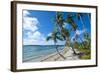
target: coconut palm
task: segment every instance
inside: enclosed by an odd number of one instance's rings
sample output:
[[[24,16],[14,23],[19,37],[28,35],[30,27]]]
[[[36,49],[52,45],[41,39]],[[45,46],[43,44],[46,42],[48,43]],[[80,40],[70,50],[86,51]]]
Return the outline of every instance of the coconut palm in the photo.
[[[72,29],[75,33],[77,28],[78,27],[73,18],[74,16],[72,14],[68,14],[66,21],[66,23],[70,24],[72,27]],[[76,55],[78,53],[76,53],[74,48],[71,44],[70,42],[70,45],[72,48],[74,54]],[[71,31],[70,30],[70,32],[71,32]]]
[[[65,45],[68,46],[70,46],[70,41],[69,43],[70,39],[69,41],[70,34],[69,30],[65,28],[62,28],[61,33],[62,36],[66,41]]]
[[[87,14],[83,13],[77,13],[76,12],[75,17],[79,18],[78,19],[81,23],[83,27],[83,30],[85,30],[83,34],[86,32],[84,20],[83,22],[83,17]],[[80,39],[81,42],[83,42],[83,39],[80,37],[78,37],[80,36],[76,34],[77,39]],[[84,44],[85,43],[83,43],[83,44]]]
[[[77,26],[74,20],[73,21],[73,17],[72,14],[69,14],[66,19],[66,21],[63,17],[63,14],[62,14],[58,12],[56,12],[56,16],[55,21],[56,26],[58,29],[58,33],[59,31],[64,40],[66,40],[65,46],[69,46],[70,47],[71,46],[70,39],[70,35],[71,31],[68,29],[62,26],[66,24],[63,23],[68,23],[72,26],[72,30],[75,31],[76,31],[77,27]],[[72,48],[74,53],[75,55],[76,53],[74,49],[75,48]]]
[[[89,13],[87,13],[88,18],[89,22],[90,26],[91,24],[91,14]]]
[[[76,15],[78,19],[79,21],[80,19],[82,26],[83,24],[83,29],[85,29],[85,25],[83,20],[83,16],[86,14],[82,13],[77,13]]]
[[[58,49],[58,45],[56,44],[57,42],[57,40],[63,40],[58,34],[60,33],[58,32],[54,32],[56,31],[52,32],[50,36],[48,36],[46,40],[49,41],[49,40],[53,40],[54,42],[55,47],[56,45],[56,50],[59,55],[64,59],[66,58],[60,53]]]
[[[84,41],[86,45],[84,46],[88,49],[90,49],[91,43],[91,39],[89,33],[86,32],[84,35],[84,37],[85,41]]]
[[[56,15],[54,20],[55,26],[56,29],[57,27],[57,32],[58,30],[61,35],[61,31],[63,27],[65,21],[63,17],[63,14],[59,12],[56,12]]]
[[[72,26],[72,30],[75,31],[76,31],[77,27],[78,27],[73,18],[75,16],[71,14],[68,14],[67,16],[66,23],[70,24]]]
[[[86,15],[88,18],[90,24],[90,14],[82,13],[77,13],[77,15],[76,15],[78,19],[79,21],[80,19],[82,26],[83,24],[83,30],[85,30],[85,24],[83,20],[83,17]],[[86,33],[86,32],[87,31],[83,32]]]
[[[59,13],[61,12],[56,12],[55,24],[60,25],[58,26],[62,28],[63,24],[64,26],[64,21],[63,14]]]

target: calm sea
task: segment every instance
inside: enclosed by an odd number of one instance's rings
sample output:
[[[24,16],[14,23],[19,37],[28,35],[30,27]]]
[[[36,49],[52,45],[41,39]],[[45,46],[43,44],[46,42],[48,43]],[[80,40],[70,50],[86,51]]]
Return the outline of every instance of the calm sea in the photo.
[[[29,61],[29,60],[38,58],[42,56],[43,56],[54,53],[55,52],[56,52],[55,46],[56,47],[55,45],[24,45],[23,48],[23,54],[22,52],[23,56],[23,62]],[[62,50],[64,46],[63,45],[59,45],[59,48],[57,49]]]

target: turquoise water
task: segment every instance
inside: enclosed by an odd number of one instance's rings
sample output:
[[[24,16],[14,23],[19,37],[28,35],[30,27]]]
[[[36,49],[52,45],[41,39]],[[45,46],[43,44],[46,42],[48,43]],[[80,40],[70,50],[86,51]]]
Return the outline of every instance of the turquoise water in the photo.
[[[23,48],[23,54],[22,52],[23,56],[23,62],[25,62],[29,60],[38,58],[42,56],[43,56],[56,52],[55,46],[56,47],[55,45],[24,45]],[[60,47],[57,49],[62,50],[64,46],[62,45],[57,46]]]

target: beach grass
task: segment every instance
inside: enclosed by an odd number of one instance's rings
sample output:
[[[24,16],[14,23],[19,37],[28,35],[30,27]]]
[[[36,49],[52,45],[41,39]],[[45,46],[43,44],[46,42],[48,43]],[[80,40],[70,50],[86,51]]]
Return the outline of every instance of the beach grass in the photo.
[[[89,55],[84,55],[79,58],[81,59],[86,59],[84,60],[89,59],[92,57]]]
[[[80,49],[80,52],[84,54],[81,56],[80,55],[80,59],[85,59],[83,60],[90,59],[91,59],[91,50],[89,49]]]

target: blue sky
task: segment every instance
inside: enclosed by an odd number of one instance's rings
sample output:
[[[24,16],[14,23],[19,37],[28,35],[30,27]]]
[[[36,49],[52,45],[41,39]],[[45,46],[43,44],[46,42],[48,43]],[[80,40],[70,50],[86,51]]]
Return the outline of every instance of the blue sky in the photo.
[[[26,45],[52,45],[54,44],[53,40],[47,42],[46,39],[47,36],[50,35],[54,28],[54,24],[53,19],[56,13],[57,12],[51,11],[41,11],[27,10],[23,10],[23,44]],[[78,28],[76,32],[77,33],[82,37],[82,34],[84,30],[83,30],[81,22],[76,18],[74,18],[74,19],[78,25]],[[89,24],[89,20],[87,16],[84,16],[84,19],[83,19],[85,23],[84,22],[87,31],[90,33],[91,33],[91,28]],[[57,45],[58,44],[62,44],[60,45],[64,44],[65,41],[58,41]],[[63,12],[62,13],[64,16],[65,19],[68,13],[67,12]],[[70,38],[74,38],[75,34],[74,35],[73,31]],[[67,27],[69,28],[70,26],[70,24],[69,26],[67,22],[65,27],[67,28]]]

